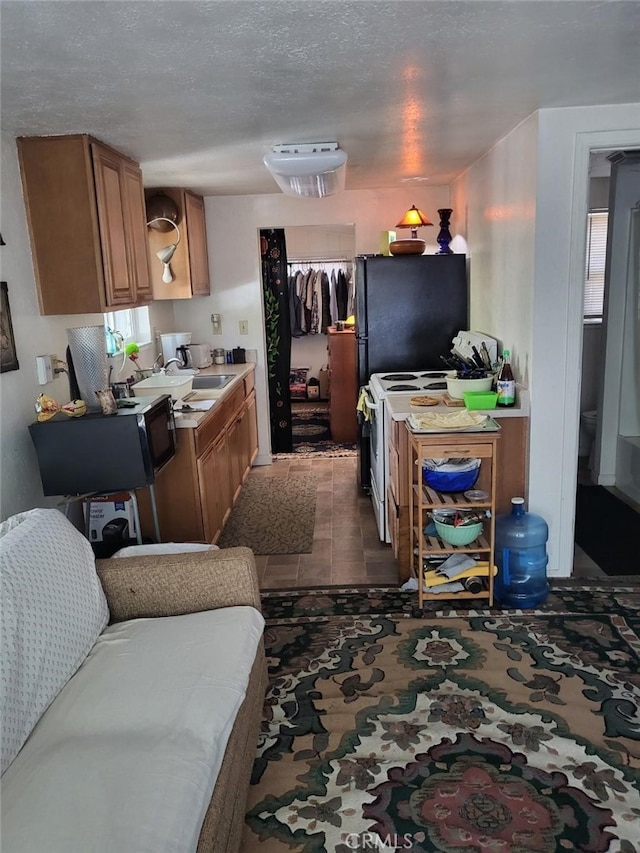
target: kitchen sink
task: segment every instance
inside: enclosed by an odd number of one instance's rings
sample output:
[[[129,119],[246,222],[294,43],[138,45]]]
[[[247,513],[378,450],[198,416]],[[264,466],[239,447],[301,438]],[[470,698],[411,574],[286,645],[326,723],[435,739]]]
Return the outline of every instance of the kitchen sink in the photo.
[[[227,386],[235,377],[235,375],[195,375],[193,378],[193,382],[192,386],[194,390],[209,389],[221,389]]]

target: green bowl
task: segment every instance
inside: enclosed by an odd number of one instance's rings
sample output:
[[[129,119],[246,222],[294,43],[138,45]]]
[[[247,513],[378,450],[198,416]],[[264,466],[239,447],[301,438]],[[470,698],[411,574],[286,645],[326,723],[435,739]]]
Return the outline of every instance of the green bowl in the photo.
[[[466,391],[462,393],[466,410],[487,410],[496,408],[498,396],[496,392],[486,391]]]
[[[435,525],[439,538],[451,545],[463,546],[469,544],[479,537],[482,531],[483,525],[481,521],[473,524],[456,526],[442,523],[434,518]]]

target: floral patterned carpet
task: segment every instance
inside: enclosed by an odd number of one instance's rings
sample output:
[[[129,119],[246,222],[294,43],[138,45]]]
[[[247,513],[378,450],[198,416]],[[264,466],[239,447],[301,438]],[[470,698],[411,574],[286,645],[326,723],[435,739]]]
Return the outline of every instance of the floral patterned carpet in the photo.
[[[264,594],[265,636],[270,673],[265,719],[249,797],[243,852],[322,851],[409,850],[419,853],[546,853],[557,851],[637,853],[640,845],[640,583],[617,581],[555,583],[547,601],[537,611],[472,610],[471,604],[436,602],[433,610],[416,616],[414,594],[379,588],[308,590]]]

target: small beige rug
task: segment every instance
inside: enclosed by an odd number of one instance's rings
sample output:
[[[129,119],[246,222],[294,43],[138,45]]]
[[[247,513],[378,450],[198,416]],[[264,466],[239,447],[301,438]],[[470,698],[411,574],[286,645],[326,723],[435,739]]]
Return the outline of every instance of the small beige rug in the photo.
[[[220,547],[247,546],[257,555],[296,554],[312,552],[315,518],[317,482],[315,477],[306,474],[283,477],[262,476],[247,480],[224,528],[218,543]]]

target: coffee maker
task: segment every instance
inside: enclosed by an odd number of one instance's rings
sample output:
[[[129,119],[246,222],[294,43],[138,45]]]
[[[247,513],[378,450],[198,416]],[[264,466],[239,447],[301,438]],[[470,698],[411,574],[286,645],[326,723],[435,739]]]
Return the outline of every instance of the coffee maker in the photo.
[[[183,366],[187,366],[183,359],[178,351],[179,347],[187,347],[191,342],[192,333],[180,332],[182,333],[169,333],[160,335],[163,362],[165,366],[169,360],[173,358],[179,358],[183,362]]]

